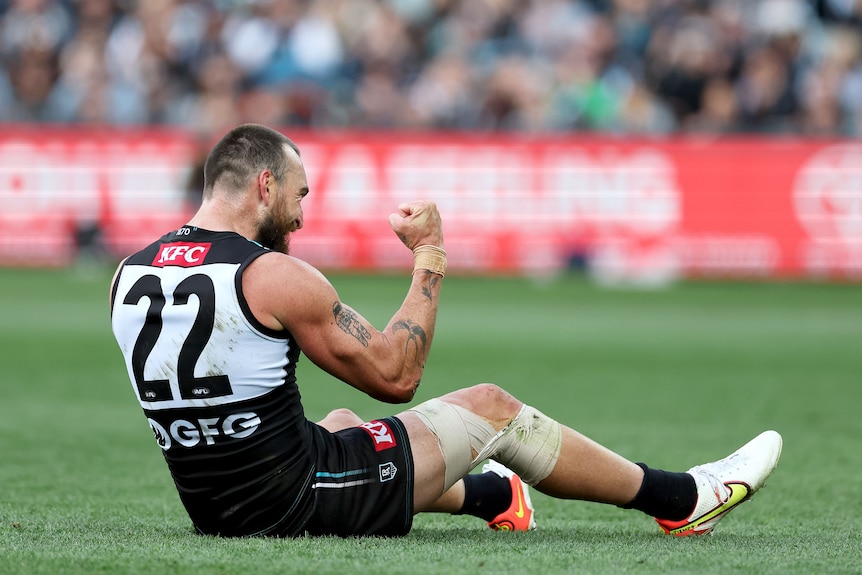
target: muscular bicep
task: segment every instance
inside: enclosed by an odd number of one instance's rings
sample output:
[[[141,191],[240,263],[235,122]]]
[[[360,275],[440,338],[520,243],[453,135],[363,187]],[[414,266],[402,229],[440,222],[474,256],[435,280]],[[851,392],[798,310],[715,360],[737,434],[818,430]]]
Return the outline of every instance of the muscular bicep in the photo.
[[[394,390],[390,387],[397,373],[398,354],[392,353],[390,337],[378,330],[355,310],[338,299],[333,289],[328,298],[320,298],[315,305],[314,319],[307,317],[303,320],[291,321],[288,326],[306,357],[325,371],[372,396],[384,400],[394,400]]]
[[[341,301],[333,286],[317,270],[298,260],[267,257],[268,261],[252,264],[243,279],[244,290],[253,312],[266,326],[283,328],[290,331],[305,356],[323,370],[370,395],[383,399],[390,399],[387,387],[394,359],[388,351],[389,339],[355,310]]]
[[[364,320],[352,309],[348,306],[337,300],[332,303],[331,310],[336,326],[347,334],[355,339],[364,347],[368,348],[372,335],[371,331]]]
[[[287,327],[292,333],[306,356],[323,369],[353,384],[351,375],[362,368],[362,364],[371,360],[375,344],[383,335],[357,312],[339,300],[334,290],[321,293],[314,304],[305,310],[301,317],[293,318],[285,318],[288,323]]]

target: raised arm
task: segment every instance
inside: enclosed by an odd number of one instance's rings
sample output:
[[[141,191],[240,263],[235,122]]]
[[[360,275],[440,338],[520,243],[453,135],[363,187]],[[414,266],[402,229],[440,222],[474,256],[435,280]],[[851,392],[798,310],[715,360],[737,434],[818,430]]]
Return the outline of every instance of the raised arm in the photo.
[[[400,307],[383,330],[378,330],[358,312],[340,300],[334,288],[316,269],[294,258],[273,254],[261,257],[244,274],[243,286],[253,312],[264,324],[274,328],[283,327],[291,332],[305,355],[322,369],[377,399],[393,403],[411,401],[420,382],[434,335],[441,280],[445,271],[445,256],[440,216],[434,203],[418,201],[400,205],[398,211],[389,217],[390,225],[405,245],[414,252],[415,267],[408,292]]]

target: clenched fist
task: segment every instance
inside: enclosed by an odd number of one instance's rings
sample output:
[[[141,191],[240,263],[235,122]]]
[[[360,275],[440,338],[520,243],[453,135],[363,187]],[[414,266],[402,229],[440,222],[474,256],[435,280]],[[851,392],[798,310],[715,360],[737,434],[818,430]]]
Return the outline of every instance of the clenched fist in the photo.
[[[397,213],[390,214],[389,223],[393,230],[407,247],[412,250],[418,246],[425,245],[432,245],[440,248],[444,247],[443,240],[442,221],[435,203],[430,201],[419,200],[399,204]]]

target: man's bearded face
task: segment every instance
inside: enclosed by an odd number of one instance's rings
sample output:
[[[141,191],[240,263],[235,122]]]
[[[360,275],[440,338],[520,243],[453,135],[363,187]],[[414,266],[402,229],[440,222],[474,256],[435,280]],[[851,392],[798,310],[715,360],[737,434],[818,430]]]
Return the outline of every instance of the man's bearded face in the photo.
[[[283,214],[278,210],[273,210],[265,215],[258,227],[258,240],[261,245],[268,248],[285,254],[289,254],[289,239],[288,235],[291,225],[287,222],[283,221]]]

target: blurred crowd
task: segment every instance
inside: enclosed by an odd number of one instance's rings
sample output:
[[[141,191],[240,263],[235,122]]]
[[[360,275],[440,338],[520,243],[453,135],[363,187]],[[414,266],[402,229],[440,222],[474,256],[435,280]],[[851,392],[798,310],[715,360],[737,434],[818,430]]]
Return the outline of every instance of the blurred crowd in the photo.
[[[620,134],[719,133],[797,134],[853,137],[862,135],[862,0],[0,0],[0,121],[182,126],[206,137],[245,120],[283,126],[543,132],[575,131]]]

